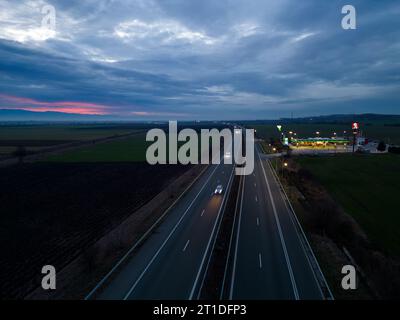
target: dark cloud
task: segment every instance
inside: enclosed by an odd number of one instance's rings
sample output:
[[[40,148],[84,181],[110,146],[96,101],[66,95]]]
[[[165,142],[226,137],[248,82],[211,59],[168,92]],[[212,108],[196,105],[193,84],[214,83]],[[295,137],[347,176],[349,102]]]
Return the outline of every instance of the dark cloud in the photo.
[[[298,115],[356,112],[386,112],[399,113],[400,93],[400,4],[396,1],[353,0],[352,4],[357,8],[358,30],[345,31],[341,27],[341,9],[348,1],[291,0],[225,1],[150,0],[124,1],[120,0],[62,1],[38,0],[34,5],[29,1],[6,1],[0,5],[0,94],[34,99],[47,102],[73,101],[103,105],[111,113],[161,118],[179,114],[188,118],[258,118],[287,116],[292,112]],[[37,9],[46,4],[55,5],[57,16],[56,34],[40,34],[41,13]],[[0,101],[0,107],[7,107],[7,101]]]

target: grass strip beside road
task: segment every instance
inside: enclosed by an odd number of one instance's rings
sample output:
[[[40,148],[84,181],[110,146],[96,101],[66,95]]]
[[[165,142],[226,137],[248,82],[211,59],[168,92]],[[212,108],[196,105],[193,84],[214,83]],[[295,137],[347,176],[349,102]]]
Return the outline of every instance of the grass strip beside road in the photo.
[[[387,252],[396,255],[400,255],[400,217],[398,213],[400,205],[399,201],[400,179],[400,155],[386,154],[388,155],[337,155],[333,157],[302,157],[297,160],[302,166],[310,171],[327,189],[342,206],[362,227],[371,241]]]

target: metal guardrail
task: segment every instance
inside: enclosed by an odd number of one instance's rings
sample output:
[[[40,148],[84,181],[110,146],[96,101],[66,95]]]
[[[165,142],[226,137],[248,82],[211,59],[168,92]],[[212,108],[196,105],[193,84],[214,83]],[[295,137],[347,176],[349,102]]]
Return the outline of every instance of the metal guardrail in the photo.
[[[324,297],[327,300],[334,300],[334,297],[331,291],[324,275],[321,269],[317,259],[314,253],[308,240],[292,205],[282,184],[275,170],[271,164],[269,160],[266,161],[271,169],[272,173],[280,188],[283,199],[288,210],[294,218],[295,222],[291,219],[294,225],[297,230],[301,240],[303,248],[306,254],[311,267],[318,282]]]

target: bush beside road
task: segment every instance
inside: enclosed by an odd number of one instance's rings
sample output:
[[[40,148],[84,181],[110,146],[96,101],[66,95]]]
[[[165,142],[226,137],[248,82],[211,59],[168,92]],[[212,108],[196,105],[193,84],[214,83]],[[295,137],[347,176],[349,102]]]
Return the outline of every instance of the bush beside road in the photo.
[[[367,234],[369,239],[381,248],[391,254],[400,255],[400,217],[397,208],[399,208],[398,192],[400,188],[400,157],[396,155],[381,155],[361,156],[342,155],[333,157],[320,157],[316,158],[304,157],[298,159],[299,163],[308,170],[320,181],[351,216],[360,224]]]
[[[335,296],[340,299],[391,298],[400,297],[400,266],[398,232],[399,220],[396,215],[398,203],[396,195],[399,188],[399,156],[387,154],[383,155],[342,155],[318,157],[296,157],[286,160],[289,166],[281,168],[288,194],[315,250]],[[360,288],[353,292],[344,291],[340,286],[341,276],[341,269],[344,264],[353,264],[352,258],[359,267]],[[351,258],[345,254],[346,250],[351,253]]]

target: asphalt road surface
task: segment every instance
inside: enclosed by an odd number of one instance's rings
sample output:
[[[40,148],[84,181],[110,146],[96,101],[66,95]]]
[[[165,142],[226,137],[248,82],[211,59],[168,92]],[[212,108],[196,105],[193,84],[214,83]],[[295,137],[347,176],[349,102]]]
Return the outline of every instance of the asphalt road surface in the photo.
[[[227,189],[231,182],[233,175],[233,165],[225,164],[210,165],[201,177],[173,207],[165,219],[154,231],[151,235],[128,261],[111,276],[105,287],[95,298],[100,299],[191,299],[195,298],[202,281],[202,271],[208,260],[207,253],[212,245],[212,240],[217,228],[217,219],[221,213],[222,205],[227,195]],[[225,192],[221,195],[214,195],[214,190],[218,184],[223,185]]]
[[[120,267],[113,271],[104,283],[100,283],[87,298],[108,299],[196,299],[200,290],[208,260],[215,238],[233,177],[234,165],[220,164],[209,166],[204,173],[171,209],[163,221]],[[229,299],[274,299],[278,300],[321,299],[325,297],[320,286],[322,272],[318,276],[315,270],[316,260],[311,257],[295,219],[286,202],[266,157],[262,156],[258,145],[256,145],[254,173],[244,177],[242,191],[239,195],[240,200],[232,240],[230,253],[233,258],[229,264],[230,274],[226,284]],[[214,195],[215,187],[220,184],[224,186],[223,195]]]
[[[234,254],[229,297],[233,299],[323,299],[323,294],[302,243],[292,215],[283,197],[278,184],[266,159],[261,157],[258,144],[255,149],[255,166],[253,174],[245,177],[243,192],[241,196],[241,205],[238,215],[238,220],[233,249]]]

